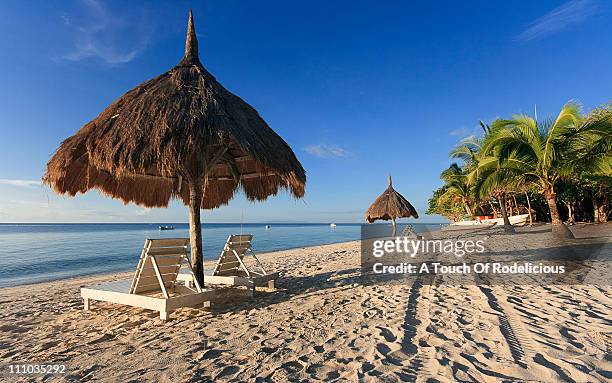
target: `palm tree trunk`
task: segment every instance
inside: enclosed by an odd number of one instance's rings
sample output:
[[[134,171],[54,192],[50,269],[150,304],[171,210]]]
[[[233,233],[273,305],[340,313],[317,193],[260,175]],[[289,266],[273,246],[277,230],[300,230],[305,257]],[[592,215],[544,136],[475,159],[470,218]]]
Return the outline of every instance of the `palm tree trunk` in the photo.
[[[514,214],[512,202],[512,200],[511,198],[507,198],[507,204],[509,212],[509,216],[513,216]]]
[[[546,200],[549,207],[551,217],[552,229],[553,234],[558,237],[563,238],[567,238],[571,239],[575,238],[573,234],[563,223],[560,218],[559,212],[556,203],[556,195],[553,190],[547,190],[544,194]]]
[[[600,208],[599,214],[600,220],[603,224],[608,222],[609,208],[608,209],[609,204],[609,200],[607,195],[605,195],[602,203],[599,208]]]
[[[202,184],[200,179],[189,181],[189,217],[191,253],[191,263],[196,278],[200,286],[204,286],[203,260],[202,243],[202,236],[200,212],[202,197]]]
[[[470,206],[466,198],[462,197],[463,202],[464,206],[465,209],[467,214],[471,217],[473,216],[473,214]]]
[[[607,204],[600,204],[598,207],[598,213],[599,221],[600,223],[604,223],[608,222],[608,218],[609,212],[608,214]]]
[[[556,194],[553,192],[544,192],[547,203],[548,204],[551,217],[551,223],[554,225],[560,225],[562,224],[556,202]]]
[[[572,204],[569,202],[565,202],[566,207],[568,210],[568,223],[571,225],[575,224],[575,219]]]
[[[492,210],[494,220],[495,219],[498,217],[497,209],[496,209],[494,204],[493,203],[492,198],[491,200],[490,198],[489,203]]]
[[[525,194],[528,206],[529,224],[531,226],[533,225],[532,212],[530,201],[529,197],[527,192],[526,191],[524,192]]]
[[[593,208],[594,218],[594,223],[599,223],[603,222],[600,220],[599,214],[600,212],[599,205],[596,199],[594,197],[593,200],[593,204],[594,210]]]
[[[504,225],[503,225],[506,232],[509,232],[514,233],[515,231],[509,220],[507,212],[507,208],[506,203],[507,203],[506,194],[501,192],[500,197],[500,203],[501,211],[503,218]]]

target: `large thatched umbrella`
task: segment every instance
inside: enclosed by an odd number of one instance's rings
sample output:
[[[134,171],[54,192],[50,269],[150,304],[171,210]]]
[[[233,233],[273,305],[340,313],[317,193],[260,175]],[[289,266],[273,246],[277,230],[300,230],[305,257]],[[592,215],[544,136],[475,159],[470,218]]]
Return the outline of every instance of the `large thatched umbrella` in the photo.
[[[134,88],[115,101],[93,120],[85,125],[73,136],[64,141],[48,163],[43,181],[59,193],[73,196],[95,188],[108,196],[147,207],[166,207],[171,199],[179,199],[190,208],[189,215],[192,261],[197,279],[203,281],[200,209],[212,209],[228,203],[239,186],[250,200],[263,200],[283,188],[290,190],[297,199],[303,196],[306,178],[305,171],[287,143],[275,133],[249,104],[227,90],[204,68],[199,59],[198,46],[192,14],[190,10],[185,53],[180,63],[167,72]]]
[[[377,220],[391,220],[392,222],[395,234],[395,220],[398,218],[411,217],[418,218],[418,214],[414,207],[400,194],[393,189],[391,176],[389,176],[388,187],[374,202],[369,208],[364,217],[369,224]]]

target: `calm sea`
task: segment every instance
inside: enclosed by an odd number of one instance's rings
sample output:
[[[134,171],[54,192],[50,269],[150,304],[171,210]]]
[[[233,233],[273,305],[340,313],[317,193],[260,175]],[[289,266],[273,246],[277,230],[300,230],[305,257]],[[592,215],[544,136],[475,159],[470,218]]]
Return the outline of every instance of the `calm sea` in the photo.
[[[179,237],[189,237],[188,224],[172,224],[176,230],[160,231],[157,224],[0,224],[0,287],[13,286],[92,274],[127,271],[134,269],[145,239],[150,238]],[[269,229],[263,224],[205,224],[203,230],[204,259],[215,259],[219,254],[229,234],[249,233],[254,235],[254,248],[257,253],[356,240],[360,239],[360,224],[339,224],[333,229],[327,224],[271,224]],[[438,225],[412,224],[419,231],[440,227]]]

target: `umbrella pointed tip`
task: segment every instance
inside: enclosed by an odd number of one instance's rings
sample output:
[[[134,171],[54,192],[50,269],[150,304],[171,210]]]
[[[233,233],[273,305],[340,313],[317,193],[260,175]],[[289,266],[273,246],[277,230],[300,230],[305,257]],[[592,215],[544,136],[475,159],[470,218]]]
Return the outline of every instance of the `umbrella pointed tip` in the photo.
[[[182,62],[184,64],[195,64],[199,62],[199,53],[198,42],[194,24],[193,13],[190,8],[188,18],[188,29],[187,33],[185,49],[185,53]]]
[[[188,33],[195,32],[194,24],[193,19],[193,13],[192,9],[189,9],[188,16]]]

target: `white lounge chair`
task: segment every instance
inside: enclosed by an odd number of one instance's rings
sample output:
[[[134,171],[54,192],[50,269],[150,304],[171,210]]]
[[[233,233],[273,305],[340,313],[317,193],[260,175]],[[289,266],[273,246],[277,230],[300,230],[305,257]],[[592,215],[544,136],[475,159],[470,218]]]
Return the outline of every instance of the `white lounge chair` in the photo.
[[[84,300],[84,310],[90,310],[90,300],[104,301],[159,311],[161,320],[167,320],[169,313],[179,308],[200,305],[211,301],[215,294],[214,290],[203,290],[195,279],[189,286],[177,284],[177,277],[183,264],[187,267],[187,273],[194,276],[187,255],[188,239],[178,238],[180,239],[147,239],[143,248],[138,265],[133,278],[81,288],[81,295]]]
[[[205,272],[204,280],[205,284],[218,285],[241,286],[245,286],[249,288],[249,295],[253,295],[256,287],[265,286],[272,289],[275,288],[275,282],[278,278],[278,272],[268,273],[257,258],[252,248],[252,243],[253,235],[247,234],[245,235],[230,235],[227,240],[212,273]],[[192,284],[195,280],[193,274],[183,273],[179,273],[178,280],[184,281],[188,284]],[[246,256],[250,254],[253,259],[253,264],[248,268]]]

